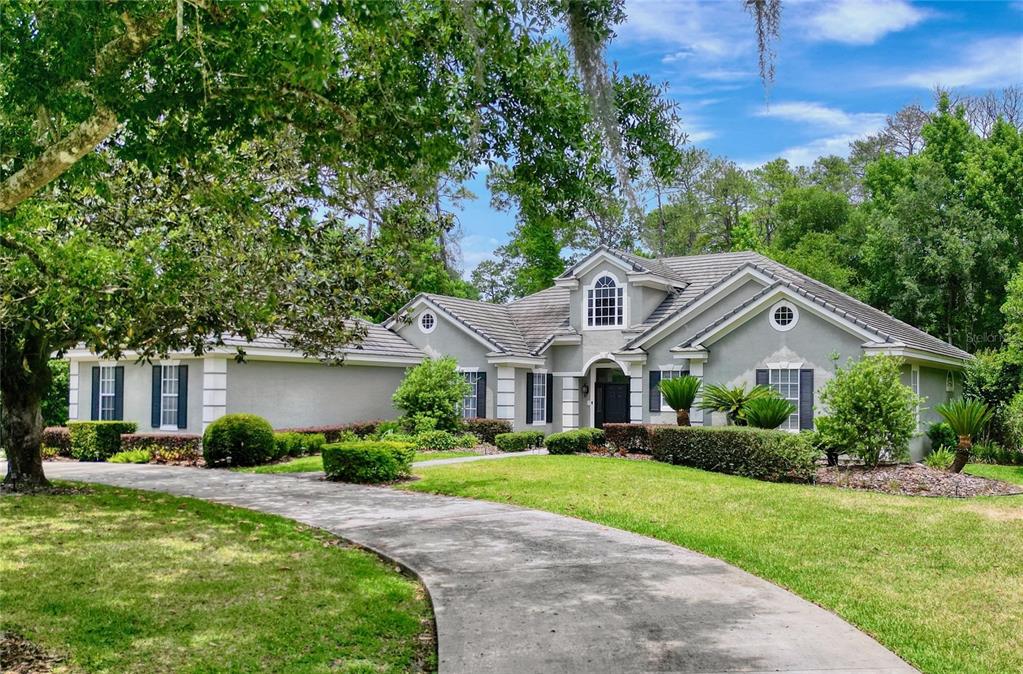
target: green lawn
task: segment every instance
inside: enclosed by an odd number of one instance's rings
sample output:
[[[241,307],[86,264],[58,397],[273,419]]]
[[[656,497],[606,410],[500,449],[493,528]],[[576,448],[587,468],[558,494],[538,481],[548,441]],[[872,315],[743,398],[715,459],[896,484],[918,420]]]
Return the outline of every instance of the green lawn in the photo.
[[[320,455],[314,455],[297,458],[287,462],[237,469],[241,472],[266,473],[323,472],[322,460]],[[413,461],[417,462],[438,459],[457,458],[476,455],[476,452],[469,450],[453,450],[449,451],[417,452]]]
[[[1011,466],[984,464],[968,464],[964,471],[971,474],[1017,484],[1023,484],[1023,466]]]
[[[435,669],[433,650],[420,639],[429,630],[430,606],[422,588],[368,553],[338,544],[334,538],[284,519],[185,498],[96,486],[92,494],[0,497],[0,629],[17,631],[52,652],[66,654],[75,668],[92,672],[406,672],[418,665]]]
[[[656,463],[578,456],[547,456],[416,469],[422,479],[402,488],[507,502],[569,515],[658,538],[720,558],[785,587],[847,619],[926,672],[958,674],[973,672],[1023,672],[1023,572],[1023,496],[962,500],[891,496],[823,487],[773,484]]]

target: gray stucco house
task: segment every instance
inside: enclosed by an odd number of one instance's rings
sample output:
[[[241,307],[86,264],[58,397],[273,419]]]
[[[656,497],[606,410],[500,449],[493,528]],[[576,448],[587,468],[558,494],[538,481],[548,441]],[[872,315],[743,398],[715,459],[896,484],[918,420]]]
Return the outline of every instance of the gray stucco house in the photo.
[[[649,259],[600,246],[559,277],[554,287],[503,305],[421,293],[382,325],[369,325],[366,340],[349,350],[344,367],[329,367],[289,350],[274,338],[228,344],[198,359],[185,354],[150,364],[100,362],[87,351],[71,352],[70,418],[121,418],[138,422],[140,431],[198,432],[223,413],[250,412],[264,416],[277,428],[395,417],[390,398],[407,368],[430,356],[453,355],[474,387],[464,404],[464,415],[508,419],[516,429],[531,428],[551,432],[612,422],[674,423],[674,413],[660,400],[658,381],[688,373],[709,383],[770,385],[798,406],[785,428],[812,429],[821,387],[848,358],[881,353],[899,355],[907,361],[903,380],[927,400],[918,413],[920,430],[937,417],[930,408],[956,394],[968,353],[757,253],[745,252]],[[692,410],[693,424],[724,424],[725,418]],[[927,449],[922,435],[912,447],[916,459]],[[243,364],[232,359],[238,345],[248,354]]]

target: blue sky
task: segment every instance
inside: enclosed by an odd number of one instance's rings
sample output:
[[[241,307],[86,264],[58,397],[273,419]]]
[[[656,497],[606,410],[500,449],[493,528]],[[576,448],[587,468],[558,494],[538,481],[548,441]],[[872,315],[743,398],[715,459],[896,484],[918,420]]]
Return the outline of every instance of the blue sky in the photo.
[[[627,19],[608,51],[609,61],[618,61],[623,72],[640,72],[668,85],[669,95],[679,103],[680,115],[691,144],[729,158],[748,168],[782,155],[795,164],[810,164],[818,155],[846,154],[850,140],[878,131],[887,115],[912,102],[931,108],[935,84],[970,94],[1023,82],[1023,2],[908,2],[904,0],[783,0],[781,39],[776,44],[776,78],[767,94],[758,77],[753,23],[738,0],[639,0],[626,2]],[[483,174],[468,185],[479,198],[465,204],[459,218],[464,236],[461,243],[466,274],[509,238],[515,216],[491,209]]]

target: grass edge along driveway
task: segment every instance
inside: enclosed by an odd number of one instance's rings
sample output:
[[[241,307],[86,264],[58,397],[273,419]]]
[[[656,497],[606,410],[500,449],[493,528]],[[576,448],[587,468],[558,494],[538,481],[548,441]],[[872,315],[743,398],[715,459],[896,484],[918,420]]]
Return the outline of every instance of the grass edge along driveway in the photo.
[[[0,628],[17,632],[50,651],[68,656],[70,664],[85,671],[180,672],[236,671],[299,672],[399,672],[436,669],[431,639],[431,609],[424,589],[371,554],[345,545],[325,533],[276,516],[170,495],[90,485],[85,494],[0,496]]]
[[[269,473],[323,472],[322,456],[318,454],[292,459],[282,462],[251,467],[234,469],[240,472],[258,473],[262,474]],[[415,452],[414,462],[440,459],[459,458],[479,455],[473,450],[447,450],[445,451]]]
[[[802,485],[773,484],[657,463],[582,456],[542,456],[415,469],[422,479],[402,486],[406,489],[510,503],[576,517],[660,539],[716,557],[784,587],[840,615],[925,672],[954,674],[1023,671],[1023,630],[1020,622],[1023,588],[1023,496],[961,500],[895,496]]]

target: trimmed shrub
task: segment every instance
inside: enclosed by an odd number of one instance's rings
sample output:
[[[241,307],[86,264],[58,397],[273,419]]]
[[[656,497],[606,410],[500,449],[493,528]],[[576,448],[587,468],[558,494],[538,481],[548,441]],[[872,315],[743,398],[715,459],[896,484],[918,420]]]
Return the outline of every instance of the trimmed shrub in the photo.
[[[436,420],[436,429],[453,431],[460,428],[460,409],[464,398],[470,391],[471,387],[457,367],[457,361],[450,356],[437,359],[426,358],[417,366],[408,370],[392,398],[395,407],[404,411],[405,415],[410,418],[425,417]],[[425,430],[419,428],[417,423],[416,431]]]
[[[72,457],[82,461],[103,461],[121,450],[121,434],[134,433],[137,427],[136,423],[121,421],[74,421],[68,423]]]
[[[320,434],[324,436],[327,442],[337,442],[342,440],[343,436],[347,433],[353,434],[359,438],[364,438],[376,434],[380,425],[396,423],[379,420],[369,420],[341,424],[301,427],[293,427],[277,429],[277,432],[291,432],[305,434]]]
[[[304,439],[305,435],[297,432],[274,432],[274,447],[270,457],[271,460],[278,460],[287,457],[294,457],[301,456],[304,451]]]
[[[489,444],[495,444],[495,437],[500,434],[512,432],[512,426],[509,421],[501,419],[477,418],[471,418],[462,420],[462,428],[466,431],[476,436],[481,442]]]
[[[250,414],[229,414],[218,419],[208,426],[203,437],[203,453],[207,466],[213,467],[224,466],[252,466],[266,463],[275,452],[275,441],[273,429],[267,421],[261,417]]]
[[[438,450],[450,450],[459,446],[457,437],[451,433],[441,430],[431,430],[416,434],[413,446],[417,450],[425,450],[429,451]]]
[[[635,453],[649,454],[651,450],[653,431],[658,428],[673,426],[662,424],[603,423],[603,428],[606,444],[614,450]]]
[[[474,448],[481,444],[478,437],[471,433],[463,433],[463,434],[456,436],[456,447],[470,449]]]
[[[930,441],[932,450],[936,451],[945,448],[954,449],[958,443],[958,439],[954,431],[948,423],[944,422],[938,422],[930,425],[927,431],[927,435]]]
[[[535,448],[543,446],[544,442],[544,433],[539,431],[521,431],[519,432],[511,432],[498,434],[495,438],[494,444],[500,450],[506,452],[515,452],[524,451],[531,448]]]
[[[143,449],[135,449],[118,452],[109,457],[107,461],[113,463],[126,463],[141,464],[148,463],[151,459],[150,451]]]
[[[806,482],[813,477],[819,453],[803,435],[780,431],[731,426],[727,427],[667,427],[654,430],[652,453],[654,459],[668,463],[775,482],[785,481]]]
[[[359,483],[376,483],[392,481],[410,475],[415,449],[407,443],[368,440],[324,445],[322,452],[324,470],[328,479]]]
[[[52,426],[44,428],[42,435],[42,444],[44,448],[44,455],[53,456],[60,456],[71,457],[71,438],[69,429],[65,426]]]
[[[1017,450],[1012,448],[1008,448],[994,441],[987,442],[979,442],[973,445],[971,451],[973,461],[981,463],[985,463],[1005,465],[1023,465],[1023,451]]]
[[[152,461],[158,463],[181,463],[196,464],[202,456],[202,436],[195,434],[173,433],[134,433],[121,435],[121,447],[123,451],[134,450],[144,450],[149,453]]]
[[[545,440],[545,444],[550,454],[563,454],[586,453],[590,451],[591,445],[600,446],[604,445],[605,441],[604,431],[597,429],[579,429],[549,435]]]

